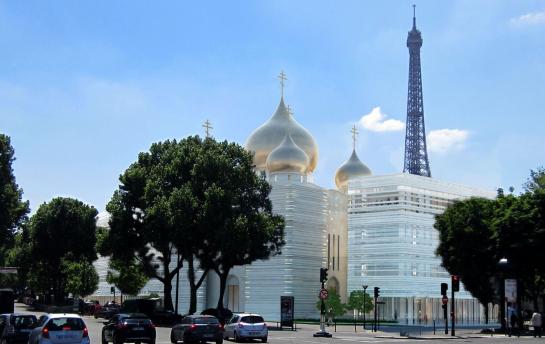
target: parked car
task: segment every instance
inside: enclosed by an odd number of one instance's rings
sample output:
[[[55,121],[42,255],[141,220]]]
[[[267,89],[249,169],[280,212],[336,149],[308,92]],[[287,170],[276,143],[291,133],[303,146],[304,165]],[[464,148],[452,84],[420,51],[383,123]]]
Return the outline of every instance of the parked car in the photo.
[[[207,315],[190,315],[183,318],[181,323],[172,327],[171,334],[171,341],[173,344],[181,341],[185,342],[204,342],[211,341],[217,344],[223,343],[223,327],[215,316]]]
[[[58,314],[53,313],[43,315],[39,318],[37,326],[30,333],[28,340],[28,344],[64,344],[68,343],[73,344],[90,344],[90,341],[87,327],[82,318],[76,314],[68,314],[64,313]]]
[[[12,313],[10,314],[4,314],[0,315],[0,343],[5,344],[27,343],[30,332],[37,325],[37,319],[35,315],[27,314]]]
[[[104,326],[102,330],[102,344],[106,344],[109,342],[116,344],[121,344],[127,342],[134,342],[138,343],[143,342],[151,344],[155,344],[156,338],[156,330],[152,321],[145,314],[137,313],[121,313],[113,316]]]
[[[268,328],[262,316],[255,314],[244,313],[242,314],[235,314],[225,326],[223,338],[226,339],[233,337],[236,342],[246,339],[260,339],[263,343],[267,342],[268,336]]]
[[[124,301],[122,306],[121,311],[125,313],[141,313],[145,314],[152,320],[154,324],[161,325],[173,325],[180,322],[182,318],[181,316],[176,314],[172,311],[164,310],[161,305],[160,299],[156,298],[152,298],[150,299],[133,299]]]
[[[120,312],[121,310],[120,306],[116,304],[106,304],[97,311],[94,314],[95,319],[100,318],[109,319]]]

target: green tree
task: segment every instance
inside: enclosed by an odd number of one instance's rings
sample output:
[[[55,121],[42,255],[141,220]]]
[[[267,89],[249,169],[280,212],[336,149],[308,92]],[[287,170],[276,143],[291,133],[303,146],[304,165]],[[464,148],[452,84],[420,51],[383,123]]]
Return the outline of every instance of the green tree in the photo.
[[[65,290],[75,296],[80,297],[84,297],[90,295],[98,289],[99,277],[93,264],[86,260],[78,261],[72,261],[67,259],[63,259],[61,264],[63,273],[66,277],[66,283]]]
[[[165,309],[173,310],[172,297],[172,280],[182,267],[183,259],[199,246],[199,241],[192,238],[200,233],[191,233],[195,220],[192,214],[194,207],[191,197],[192,191],[190,183],[194,161],[194,155],[199,153],[200,138],[192,137],[179,142],[172,140],[152,144],[149,152],[140,153],[137,160],[120,176],[120,185],[106,207],[111,216],[109,223],[110,229],[105,235],[104,253],[119,261],[137,261],[148,278],[155,278],[163,284],[164,298]],[[189,249],[190,253],[183,251],[178,257],[176,245]],[[123,242],[124,245],[113,247],[118,242]]]
[[[272,215],[269,197],[270,186],[256,175],[252,168],[252,156],[240,146],[225,142],[219,143],[212,139],[202,140],[198,137],[189,137],[180,141],[173,140],[153,144],[149,153],[141,153],[137,161],[130,166],[120,178],[121,184],[107,207],[111,215],[107,242],[125,242],[124,246],[106,250],[114,259],[125,260],[136,258],[148,277],[158,279],[164,286],[165,308],[172,309],[172,280],[181,267],[184,260],[188,263],[188,277],[191,290],[190,313],[196,311],[196,291],[203,281],[207,271],[212,269],[220,275],[222,298],[228,273],[233,266],[247,264],[257,259],[264,259],[277,252],[282,243],[283,223],[281,218]],[[204,273],[197,282],[195,276],[195,260]]]
[[[373,310],[373,300],[368,293],[364,292],[361,290],[354,290],[350,293],[346,308],[349,309],[356,310],[360,313],[367,313]],[[365,307],[364,304],[364,299],[365,301]]]
[[[281,248],[285,243],[283,239],[284,231],[284,218],[272,214],[272,204],[269,198],[271,187],[268,182],[256,174],[253,167],[253,155],[236,143],[218,142],[208,138],[203,145],[203,151],[194,167],[194,185],[201,185],[201,192],[205,197],[203,212],[208,229],[206,239],[197,255],[203,268],[215,270],[220,279],[220,293],[217,308],[223,310],[223,299],[230,270],[236,266],[250,264],[257,260],[264,260],[281,253]]]
[[[26,220],[26,216],[29,211],[29,203],[22,201],[23,190],[17,185],[15,177],[13,173],[12,164],[15,160],[14,151],[9,137],[0,133],[0,266],[5,265],[6,250],[13,246],[15,233],[21,224]]]
[[[138,294],[148,281],[148,278],[144,272],[141,265],[134,260],[132,262],[120,261],[113,259],[109,260],[109,269],[107,273],[107,282],[114,285],[124,294],[133,296]]]
[[[497,274],[498,255],[496,251],[496,243],[491,225],[493,218],[495,206],[495,201],[481,198],[470,198],[470,199],[458,201],[448,207],[444,213],[436,216],[434,227],[439,231],[439,244],[435,253],[441,257],[443,267],[451,274],[460,276],[466,290],[472,293],[485,308],[486,318],[488,314],[488,303],[494,301],[495,291],[494,278]]]
[[[14,244],[12,248],[8,250],[7,254],[6,263],[7,266],[17,266],[17,275],[16,279],[12,285],[3,285],[5,286],[23,290],[28,286],[29,272],[32,261],[32,258],[30,249],[29,226],[29,222],[27,221],[20,226],[20,229],[15,236]]]
[[[342,303],[339,294],[333,289],[328,289],[328,298],[324,300],[324,304],[326,312],[326,315],[330,313],[336,318],[341,316],[345,314],[347,307],[346,305]],[[316,304],[316,308],[321,312],[321,300],[319,299]]]
[[[62,300],[66,295],[66,275],[62,268],[62,262],[66,260],[78,262],[92,262],[97,259],[95,248],[96,240],[96,227],[95,218],[98,212],[95,208],[75,199],[59,197],[41,205],[30,220],[29,235],[29,251],[32,258],[30,265],[29,280],[35,290],[48,294],[51,290],[57,301]]]

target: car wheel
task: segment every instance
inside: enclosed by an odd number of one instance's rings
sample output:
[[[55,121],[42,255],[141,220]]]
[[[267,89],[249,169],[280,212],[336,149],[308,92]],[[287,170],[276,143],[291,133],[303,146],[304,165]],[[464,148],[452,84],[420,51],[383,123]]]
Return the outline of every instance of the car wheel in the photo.
[[[123,341],[121,340],[116,336],[114,336],[113,340],[113,344],[123,344]]]
[[[176,344],[177,342],[173,335],[174,334],[171,334],[170,339],[170,340],[172,344]]]
[[[157,342],[154,340],[152,340],[147,343],[149,344],[154,344]]]
[[[263,337],[261,340],[262,343],[266,343],[268,338],[267,337]]]
[[[234,333],[234,341],[236,342],[240,342],[241,340],[238,335],[236,331]]]
[[[108,343],[105,337],[105,335],[103,331],[101,338],[102,340],[102,344],[106,344]]]
[[[98,318],[97,314],[94,314],[94,318],[97,319],[98,319]]]
[[[216,344],[222,344],[223,343],[223,339],[218,339],[217,341],[216,339]]]

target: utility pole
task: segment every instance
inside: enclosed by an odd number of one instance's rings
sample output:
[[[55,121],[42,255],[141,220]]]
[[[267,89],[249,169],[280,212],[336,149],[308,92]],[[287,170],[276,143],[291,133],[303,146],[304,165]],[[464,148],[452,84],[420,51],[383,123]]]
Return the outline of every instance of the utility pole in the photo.
[[[362,285],[364,291],[363,298],[363,328],[365,331],[366,327],[366,323],[365,325],[366,319],[366,290],[368,287],[368,285]]]

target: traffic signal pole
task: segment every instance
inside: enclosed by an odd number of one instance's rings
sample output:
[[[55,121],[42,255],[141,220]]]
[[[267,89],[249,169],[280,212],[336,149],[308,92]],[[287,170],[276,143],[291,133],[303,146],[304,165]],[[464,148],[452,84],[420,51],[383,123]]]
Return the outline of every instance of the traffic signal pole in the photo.
[[[320,331],[315,333],[313,336],[316,337],[324,337],[331,338],[332,336],[331,334],[325,331],[325,317],[326,313],[325,308],[325,304],[324,300],[327,296],[327,290],[325,290],[325,283],[327,280],[327,274],[328,268],[320,268],[320,275],[321,289],[319,294],[321,302],[320,311]]]
[[[452,316],[451,323],[451,336],[455,336],[455,293],[454,288],[452,288],[451,295],[451,318]]]

